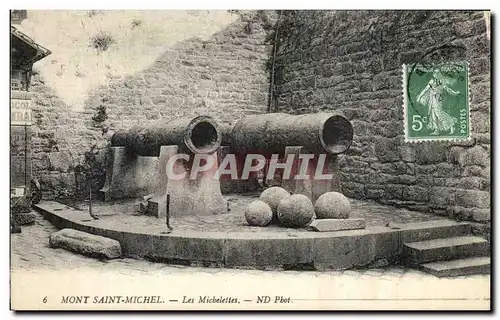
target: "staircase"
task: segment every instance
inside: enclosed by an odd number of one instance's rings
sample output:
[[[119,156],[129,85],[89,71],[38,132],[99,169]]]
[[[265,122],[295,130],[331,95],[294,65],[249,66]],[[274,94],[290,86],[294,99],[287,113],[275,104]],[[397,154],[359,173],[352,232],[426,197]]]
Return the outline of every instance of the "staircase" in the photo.
[[[463,232],[458,232],[455,234],[448,234],[443,238],[438,238],[404,243],[403,250],[403,260],[407,266],[414,267],[439,277],[456,276],[465,275],[490,273],[490,245],[488,241],[480,237],[470,235]]]

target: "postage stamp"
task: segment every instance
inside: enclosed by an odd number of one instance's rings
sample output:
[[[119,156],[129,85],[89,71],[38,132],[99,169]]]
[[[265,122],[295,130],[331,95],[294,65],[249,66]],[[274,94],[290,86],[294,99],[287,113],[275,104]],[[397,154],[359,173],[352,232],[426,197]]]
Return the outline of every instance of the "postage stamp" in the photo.
[[[404,105],[405,137],[406,142],[450,140],[465,140],[470,139],[470,121],[469,86],[468,64],[464,62],[449,62],[447,63],[419,63],[403,65],[403,83]]]

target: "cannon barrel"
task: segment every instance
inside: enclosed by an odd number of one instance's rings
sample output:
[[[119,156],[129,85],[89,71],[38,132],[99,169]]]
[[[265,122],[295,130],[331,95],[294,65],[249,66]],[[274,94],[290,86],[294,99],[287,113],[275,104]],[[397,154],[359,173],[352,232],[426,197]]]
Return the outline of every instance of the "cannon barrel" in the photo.
[[[220,147],[222,136],[217,123],[210,116],[199,116],[193,119],[191,118],[183,118],[172,120],[164,120],[140,126],[136,126],[129,129],[116,132],[111,139],[111,146],[116,147],[120,146],[125,147],[141,156],[159,156],[161,146],[174,145],[178,145],[183,150],[201,154],[210,154],[216,151]]]
[[[233,127],[235,125],[233,125],[225,123],[220,125],[220,130],[222,137],[221,141],[221,145],[226,146],[230,146],[232,138],[231,138]]]
[[[274,153],[283,153],[286,146],[302,146],[307,150],[315,153],[326,152],[332,154],[339,154],[348,150],[352,142],[353,136],[353,128],[350,122],[344,117],[338,114],[332,113],[321,113],[297,115],[293,115],[280,113],[265,114],[253,115],[245,117],[236,122],[231,133],[231,147],[236,151],[242,153],[256,152],[258,150],[263,150]]]

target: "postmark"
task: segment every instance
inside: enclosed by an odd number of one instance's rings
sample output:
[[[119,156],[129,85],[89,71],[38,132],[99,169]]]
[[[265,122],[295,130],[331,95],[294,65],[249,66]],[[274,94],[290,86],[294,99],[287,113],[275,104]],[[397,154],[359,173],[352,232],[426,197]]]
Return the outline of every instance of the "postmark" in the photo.
[[[468,63],[461,61],[454,62],[424,63],[403,64],[404,123],[405,131],[405,142],[459,140],[467,140],[471,138],[470,117],[469,86],[469,72]]]

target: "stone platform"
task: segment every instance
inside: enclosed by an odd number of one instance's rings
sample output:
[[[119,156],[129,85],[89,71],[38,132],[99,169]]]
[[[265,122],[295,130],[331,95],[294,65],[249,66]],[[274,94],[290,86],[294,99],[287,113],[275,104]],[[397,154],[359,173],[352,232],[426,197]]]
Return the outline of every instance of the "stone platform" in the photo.
[[[194,263],[210,266],[265,268],[283,267],[289,269],[342,269],[398,262],[405,242],[420,241],[450,236],[470,235],[471,227],[466,223],[460,223],[416,212],[381,205],[369,202],[351,200],[352,210],[351,218],[366,218],[366,229],[331,232],[315,232],[304,229],[294,229],[271,226],[265,228],[248,226],[245,221],[243,211],[246,204],[255,199],[257,195],[236,195],[227,197],[231,208],[230,212],[212,216],[186,217],[171,219],[170,223],[174,230],[170,232],[162,219],[140,215],[135,210],[136,205],[132,200],[113,203],[93,203],[93,211],[100,216],[100,220],[93,220],[86,211],[87,207],[81,204],[75,203],[76,208],[56,202],[46,202],[36,205],[36,209],[58,228],[70,228],[110,238],[119,241],[124,255],[169,263],[189,264]]]

